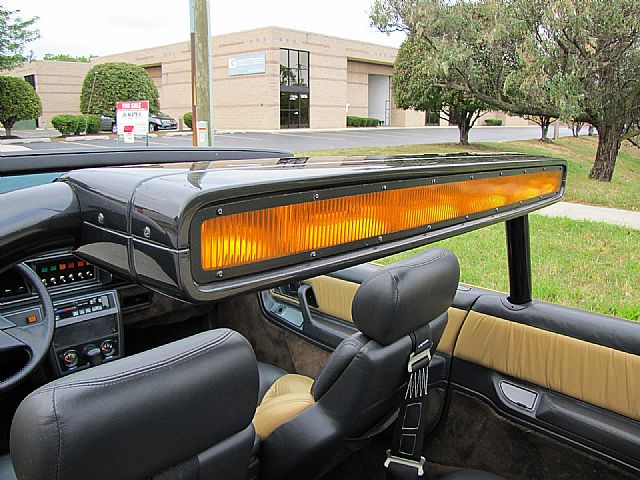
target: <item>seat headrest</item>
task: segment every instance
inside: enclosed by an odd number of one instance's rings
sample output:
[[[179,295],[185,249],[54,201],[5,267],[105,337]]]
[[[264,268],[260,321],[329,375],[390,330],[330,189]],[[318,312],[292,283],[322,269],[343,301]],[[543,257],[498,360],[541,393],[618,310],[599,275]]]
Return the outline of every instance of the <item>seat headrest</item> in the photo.
[[[11,429],[11,456],[18,478],[91,478],[90,472],[106,472],[114,479],[147,478],[187,460],[249,427],[256,408],[259,381],[256,360],[250,344],[239,334],[226,328],[205,332],[135,355],[75,373],[43,386],[26,397],[16,412]]]
[[[357,328],[368,337],[383,345],[388,345],[416,330],[446,312],[453,302],[459,280],[459,264],[457,258],[451,251],[440,248],[433,248],[403,261],[386,266],[365,280],[357,290],[352,306],[352,317]]]

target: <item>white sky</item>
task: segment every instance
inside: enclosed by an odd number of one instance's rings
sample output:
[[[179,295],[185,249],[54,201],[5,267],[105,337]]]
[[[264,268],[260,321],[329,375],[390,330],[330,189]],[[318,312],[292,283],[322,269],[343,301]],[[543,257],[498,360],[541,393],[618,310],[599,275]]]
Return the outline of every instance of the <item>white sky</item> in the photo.
[[[27,46],[26,53],[33,50],[37,59],[48,53],[64,53],[74,55],[104,55],[163,45],[189,40],[189,0],[0,0],[2,6],[11,10],[19,10],[22,17],[41,17],[37,23],[41,38]],[[398,47],[404,37],[400,34],[386,35],[370,27],[368,13],[374,0],[209,0],[212,16],[212,30],[214,35],[268,26],[279,26]]]

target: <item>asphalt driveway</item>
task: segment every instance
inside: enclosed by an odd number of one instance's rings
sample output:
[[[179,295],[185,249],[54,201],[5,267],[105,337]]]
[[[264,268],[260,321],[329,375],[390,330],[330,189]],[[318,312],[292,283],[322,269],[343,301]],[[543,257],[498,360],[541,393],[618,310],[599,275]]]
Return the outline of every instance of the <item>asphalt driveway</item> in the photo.
[[[350,130],[350,129],[319,131],[302,131],[286,130],[274,132],[227,132],[216,135],[215,145],[228,148],[259,148],[282,149],[297,152],[301,151],[324,150],[364,147],[390,146],[410,144],[427,144],[451,142],[458,142],[458,132],[456,127],[390,128],[378,128]],[[539,137],[539,127],[477,127],[470,130],[470,142],[495,142],[534,139]],[[26,148],[37,150],[56,148],[74,149],[126,147],[123,143],[106,137],[98,140],[89,139],[70,142],[54,139],[48,143],[36,143],[24,144]],[[168,136],[162,135],[149,139],[149,144],[155,146],[187,146],[192,144],[191,136]],[[33,137],[39,132],[15,132],[19,135]],[[570,130],[564,126],[561,130],[561,136],[570,135]],[[144,140],[136,140],[137,145],[144,144]]]

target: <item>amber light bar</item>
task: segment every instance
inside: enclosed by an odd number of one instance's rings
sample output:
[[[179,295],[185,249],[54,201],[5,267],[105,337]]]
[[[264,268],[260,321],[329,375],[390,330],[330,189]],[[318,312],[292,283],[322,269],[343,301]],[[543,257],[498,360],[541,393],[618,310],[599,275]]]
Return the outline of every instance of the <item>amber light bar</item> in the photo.
[[[311,201],[224,215],[204,220],[201,226],[201,265],[203,270],[215,270],[308,252],[399,232],[494,209],[558,192],[562,183],[562,169],[552,170],[400,188]]]

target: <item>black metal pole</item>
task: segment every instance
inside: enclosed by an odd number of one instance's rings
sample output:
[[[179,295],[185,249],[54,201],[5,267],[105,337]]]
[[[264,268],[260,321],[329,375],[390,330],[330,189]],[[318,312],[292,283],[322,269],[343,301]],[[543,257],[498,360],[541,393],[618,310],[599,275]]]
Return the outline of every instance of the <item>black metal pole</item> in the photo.
[[[529,225],[528,216],[525,215],[511,220],[506,221],[506,235],[510,288],[510,294],[508,300],[514,304],[525,304],[531,302],[532,288],[530,250]]]

